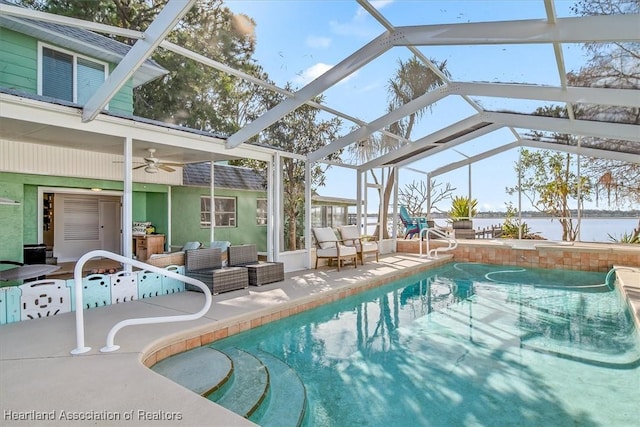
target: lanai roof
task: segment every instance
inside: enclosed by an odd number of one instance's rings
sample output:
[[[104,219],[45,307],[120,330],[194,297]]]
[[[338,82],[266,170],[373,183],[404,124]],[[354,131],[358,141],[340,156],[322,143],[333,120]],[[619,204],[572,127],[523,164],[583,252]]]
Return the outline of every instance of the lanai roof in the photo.
[[[293,93],[269,83],[260,81],[237,70],[165,41],[166,35],[196,1],[170,1],[144,34],[102,25],[98,30],[140,39],[119,64],[112,77],[83,108],[83,121],[92,121],[112,95],[118,81],[147,59],[158,46],[177,52],[215,68],[284,94],[288,98],[226,139],[226,147],[230,152],[304,103],[313,105],[352,124],[351,131],[306,157],[312,161],[323,161],[328,155],[377,133],[397,138],[386,130],[387,126],[421,108],[446,99],[461,99],[469,112],[464,118],[451,122],[442,122],[439,128],[427,131],[393,151],[365,161],[351,163],[351,167],[363,170],[388,165],[405,166],[436,153],[501,130],[509,131],[501,135],[503,146],[524,145],[565,150],[582,150],[591,155],[640,163],[640,130],[637,124],[620,122],[614,110],[620,107],[640,108],[637,84],[613,87],[606,82],[595,87],[575,87],[569,85],[562,46],[582,47],[586,43],[624,43],[632,53],[640,40],[640,19],[638,14],[573,17],[558,17],[554,0],[540,0],[542,15],[523,20],[434,24],[429,19],[429,14],[414,14],[423,22],[413,22],[409,25],[392,22],[368,0],[356,0],[357,4],[380,25],[380,34],[305,86]],[[310,99],[335,87],[337,83],[363,68],[391,50],[406,49],[434,70],[438,69],[424,52],[457,46],[512,46],[516,45],[548,46],[558,77],[559,85],[531,84],[525,80],[514,82],[480,82],[441,75],[444,85],[397,109],[373,119],[364,120],[327,105],[316,104]],[[568,118],[545,117],[510,110],[509,102],[516,99],[567,106]],[[13,19],[17,16],[41,19],[87,29],[97,28],[98,24],[44,14],[0,4],[0,15]],[[531,129],[548,134],[565,133],[579,136],[581,147],[562,146],[551,140],[533,140],[525,134]],[[602,105],[613,112],[588,120],[576,119],[573,113],[575,105]],[[404,2],[403,7],[418,7],[418,2]],[[483,107],[485,99],[491,99],[493,107]],[[286,31],[285,25],[272,31]],[[428,1],[420,7],[430,7]]]

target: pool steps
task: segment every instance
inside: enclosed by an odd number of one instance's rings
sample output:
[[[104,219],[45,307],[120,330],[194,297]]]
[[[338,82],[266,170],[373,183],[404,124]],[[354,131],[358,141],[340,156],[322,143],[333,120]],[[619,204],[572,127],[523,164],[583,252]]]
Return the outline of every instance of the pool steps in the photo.
[[[270,401],[268,406],[263,405],[269,409],[258,419],[249,418],[263,426],[282,426],[287,425],[294,426],[298,426],[302,425],[307,405],[306,390],[304,385],[298,376],[298,374],[285,363],[276,357],[266,352],[259,352],[258,356],[265,364],[271,374]],[[284,423],[284,420],[289,420],[289,423]]]
[[[233,370],[233,363],[229,356],[221,352],[215,350],[209,347],[200,347],[189,351],[178,354],[162,361],[153,366],[152,370],[164,376],[190,390],[201,395],[207,395],[215,392],[219,389],[223,389],[231,383],[231,377]]]
[[[224,353],[231,358],[234,367],[232,378],[233,382],[229,388],[224,394],[214,393],[207,398],[238,414],[248,418],[256,411],[267,396],[269,385],[269,373],[260,359],[249,353],[239,349],[233,348],[225,349]]]
[[[201,347],[168,358],[153,366],[152,370],[234,412],[239,414],[264,427],[274,426],[281,427],[293,426],[298,427],[302,425],[307,405],[306,390],[298,375],[285,363],[271,354],[260,351],[253,353],[231,347],[221,351],[210,347]]]

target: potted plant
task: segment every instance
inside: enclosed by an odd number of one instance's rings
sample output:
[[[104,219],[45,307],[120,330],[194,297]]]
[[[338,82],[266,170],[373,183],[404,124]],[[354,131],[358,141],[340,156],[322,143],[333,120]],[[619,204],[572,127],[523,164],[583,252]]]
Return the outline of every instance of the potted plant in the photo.
[[[469,197],[461,196],[456,196],[452,198],[452,205],[449,214],[454,229],[472,229],[473,227],[472,218],[476,216],[477,212],[477,199],[470,199]]]

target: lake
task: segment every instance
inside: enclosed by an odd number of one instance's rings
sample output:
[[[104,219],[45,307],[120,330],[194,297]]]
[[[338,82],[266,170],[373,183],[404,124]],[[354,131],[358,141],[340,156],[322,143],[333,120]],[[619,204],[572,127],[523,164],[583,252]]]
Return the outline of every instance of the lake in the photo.
[[[632,233],[634,229],[638,227],[639,218],[630,217],[626,218],[583,218],[581,222],[581,233],[580,240],[584,242],[612,242],[610,235],[619,240],[622,235]],[[543,237],[549,240],[561,240],[562,234],[562,227],[558,221],[547,218],[523,218],[523,222],[527,224],[532,232],[537,232]],[[498,225],[504,223],[504,218],[474,218],[473,225],[476,230]],[[438,226],[447,226],[447,220],[443,218],[438,218],[434,220]],[[375,226],[367,226],[367,234],[374,234]],[[375,221],[375,217],[372,216],[367,220],[371,223]]]
[[[580,240],[586,242],[612,242],[610,235],[619,240],[623,234],[630,234],[634,229],[638,227],[638,218],[583,218],[581,221],[581,229]],[[543,237],[550,240],[561,240],[562,234],[562,225],[556,220],[552,220],[549,218],[523,218],[523,222],[527,224],[532,232],[537,232]],[[478,218],[473,220],[474,226],[476,230],[504,223],[504,218]],[[437,219],[436,223],[441,223]]]

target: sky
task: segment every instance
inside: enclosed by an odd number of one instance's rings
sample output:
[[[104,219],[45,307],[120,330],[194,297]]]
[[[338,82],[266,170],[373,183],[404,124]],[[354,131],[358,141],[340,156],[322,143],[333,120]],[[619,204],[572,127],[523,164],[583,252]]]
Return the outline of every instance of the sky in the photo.
[[[255,21],[256,51],[254,58],[278,86],[284,87],[287,82],[301,88],[384,32],[384,28],[354,1],[340,0],[280,0],[226,0],[226,4],[234,13],[247,15]],[[560,81],[552,45],[518,45],[421,47],[422,54],[439,62],[446,60],[452,81],[509,82],[560,86]],[[530,19],[546,19],[543,0],[458,1],[385,0],[372,3],[394,26]],[[387,84],[397,67],[398,61],[411,58],[409,50],[403,47],[391,49],[324,93],[326,105],[366,121],[371,121],[385,114],[387,105]],[[518,183],[514,167],[518,157],[517,150],[511,150],[476,163],[471,168],[471,196],[477,199],[480,211],[495,210],[504,211],[506,201],[518,206],[518,197],[506,195],[505,188]],[[450,150],[413,163],[410,167],[424,173],[401,169],[399,186],[426,179],[426,173],[450,163],[514,141],[514,137],[509,130],[500,130],[458,146],[455,152]],[[414,140],[476,113],[461,97],[449,96],[435,104],[417,125],[412,135]],[[327,186],[318,188],[318,194],[356,199],[356,174],[351,169],[331,167],[327,173]],[[550,103],[475,97],[475,101],[488,110],[508,110],[527,113]],[[469,191],[468,167],[437,176],[438,183],[449,183],[456,188],[454,195],[467,195]],[[567,71],[577,71],[587,60],[581,45],[564,44],[562,48]],[[555,0],[557,17],[573,16],[570,9],[574,1]],[[609,208],[601,203],[597,206],[587,202],[586,208]],[[522,209],[528,210],[532,208],[523,196]],[[445,211],[449,208],[448,202],[437,206]],[[344,133],[348,132],[352,123],[346,121]],[[349,179],[353,180],[353,186],[343,185]]]

